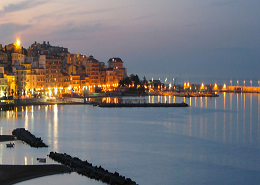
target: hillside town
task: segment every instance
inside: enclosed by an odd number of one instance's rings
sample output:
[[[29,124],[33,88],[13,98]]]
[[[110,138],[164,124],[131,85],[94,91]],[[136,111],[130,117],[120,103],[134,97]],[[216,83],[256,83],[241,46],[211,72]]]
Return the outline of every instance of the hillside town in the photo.
[[[0,45],[0,94],[1,97],[6,96],[12,96],[20,98],[24,98],[42,96],[51,96],[67,97],[88,95],[96,93],[115,91],[119,91],[119,83],[124,81],[124,79],[129,79],[127,75],[127,70],[123,65],[123,61],[119,58],[110,58],[107,62],[107,66],[104,62],[100,62],[91,55],[87,57],[87,56],[80,54],[71,54],[66,47],[52,46],[49,42],[37,43],[36,41],[30,45],[28,49],[21,47],[20,40],[16,42],[5,46]],[[123,91],[125,87],[121,87],[122,92]],[[132,85],[131,80],[128,85]],[[134,80],[135,75],[132,75]]]
[[[256,87],[252,86],[252,79],[250,82],[251,86],[232,86],[212,84],[191,84],[187,81],[182,84],[176,84],[176,78],[170,82],[166,84],[167,78],[164,83],[159,80],[148,80],[144,77],[140,80],[138,75],[131,74],[128,78],[127,70],[123,65],[122,59],[117,57],[108,59],[107,63],[98,61],[93,55],[88,56],[80,54],[71,54],[66,47],[52,46],[49,42],[37,43],[36,41],[26,49],[22,47],[19,39],[17,42],[3,46],[0,43],[0,97],[11,97],[20,99],[48,97],[76,97],[130,95],[137,94],[153,94],[181,96],[189,97],[194,96],[215,96],[217,92],[260,92],[260,87]]]

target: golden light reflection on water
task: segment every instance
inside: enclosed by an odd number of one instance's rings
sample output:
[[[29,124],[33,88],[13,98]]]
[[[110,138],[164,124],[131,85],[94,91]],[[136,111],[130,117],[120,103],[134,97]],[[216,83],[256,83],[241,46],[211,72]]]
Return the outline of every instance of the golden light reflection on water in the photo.
[[[252,93],[250,96],[250,143],[252,143]]]
[[[25,155],[24,160],[24,164],[27,165],[27,157]]]
[[[232,93],[230,93],[230,110],[232,110]]]
[[[226,108],[226,92],[223,93],[224,101],[224,111]]]
[[[232,118],[232,114],[230,114],[230,129],[229,127],[230,130],[229,137],[230,135],[229,139],[229,143],[232,143],[232,122],[233,122]]]
[[[25,110],[25,126],[24,126],[27,131],[28,129],[28,124],[29,126],[28,121],[28,108],[26,105]]]
[[[185,124],[175,124],[176,133],[181,133],[185,135],[207,139],[209,138],[215,140],[220,141],[224,143],[236,143],[247,144],[251,145],[256,144],[260,147],[260,94],[230,93],[222,93],[219,98],[214,98],[196,97],[190,97],[189,102],[191,107],[195,107],[202,108],[198,113],[194,115],[190,115]],[[218,110],[213,112],[213,109]],[[208,109],[205,112],[204,109]],[[212,100],[213,104],[210,103]]]
[[[260,145],[260,94],[258,94],[258,148]]]
[[[54,111],[53,109],[54,113],[54,123],[53,128],[54,144],[54,150],[57,151],[58,151],[58,106],[56,105],[54,105]]]
[[[245,123],[246,125],[246,119],[245,121],[246,117],[246,113],[245,102],[246,101],[245,94],[244,95],[244,103],[243,116],[243,143],[245,143],[245,138],[246,130],[245,132],[246,127]]]
[[[214,125],[214,140],[218,139],[217,138],[217,112],[215,112],[214,119],[215,123],[214,121],[215,124]]]
[[[237,112],[239,109],[239,94],[237,94]]]
[[[226,113],[224,113],[223,122],[223,142],[226,143]]]
[[[203,122],[204,120],[201,116],[200,121],[200,138],[203,138]]]

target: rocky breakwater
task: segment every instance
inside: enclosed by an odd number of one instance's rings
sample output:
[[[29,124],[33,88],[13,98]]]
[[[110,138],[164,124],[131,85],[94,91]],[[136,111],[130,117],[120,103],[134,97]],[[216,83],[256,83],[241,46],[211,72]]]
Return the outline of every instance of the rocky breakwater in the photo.
[[[82,175],[86,176],[92,179],[98,180],[111,185],[136,185],[136,182],[133,181],[129,178],[125,178],[124,176],[120,176],[118,172],[113,173],[109,172],[101,167],[102,166],[96,167],[98,166],[92,166],[92,164],[87,161],[83,161],[76,157],[71,157],[71,156],[66,154],[66,153],[63,154],[54,152],[50,152],[49,157],[56,161],[68,166],[69,167],[73,169],[78,173]]]
[[[12,134],[17,137],[18,140],[21,140],[25,142],[31,146],[32,147],[49,147],[44,143],[43,142],[41,138],[38,138],[36,137],[28,131],[23,128],[18,128],[14,130],[13,129]]]

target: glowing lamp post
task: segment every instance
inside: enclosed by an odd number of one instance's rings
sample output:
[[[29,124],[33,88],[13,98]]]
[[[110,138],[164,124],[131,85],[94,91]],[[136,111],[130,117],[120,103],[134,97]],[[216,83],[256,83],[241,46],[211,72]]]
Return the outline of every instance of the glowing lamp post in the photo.
[[[224,82],[223,89],[226,90],[226,84]]]
[[[201,86],[201,90],[204,89],[204,84],[202,82]]]

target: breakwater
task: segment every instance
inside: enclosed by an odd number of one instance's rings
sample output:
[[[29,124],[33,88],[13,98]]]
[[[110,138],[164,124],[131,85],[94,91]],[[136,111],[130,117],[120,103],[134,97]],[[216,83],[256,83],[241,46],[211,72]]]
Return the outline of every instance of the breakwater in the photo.
[[[119,107],[117,108],[124,107],[186,107],[190,106],[186,103],[182,102],[183,103],[102,103],[95,105],[95,104],[92,106],[98,106],[104,108],[115,108]]]
[[[119,173],[117,172],[112,173],[107,170],[103,169],[101,166],[97,167],[98,166],[92,166],[92,163],[90,163],[86,160],[87,161],[83,161],[76,157],[72,157],[69,155],[65,153],[63,154],[54,152],[50,152],[49,157],[56,161],[65,165],[73,169],[78,173],[82,175],[86,176],[92,179],[98,180],[111,185],[136,185],[136,182],[132,181],[130,178],[126,178],[123,176],[119,175]]]
[[[49,147],[44,143],[43,142],[41,138],[38,138],[36,137],[28,131],[23,128],[18,128],[14,130],[13,129],[12,134],[17,137],[18,140],[21,140],[25,142],[31,146],[32,147]]]
[[[14,110],[14,104],[2,104],[4,103],[0,104],[0,110],[3,111],[9,111]]]

